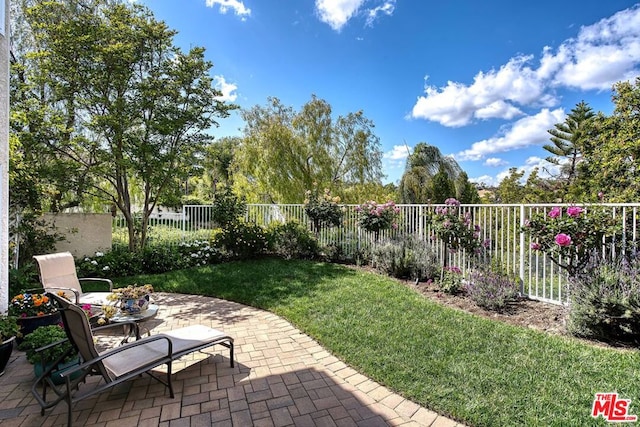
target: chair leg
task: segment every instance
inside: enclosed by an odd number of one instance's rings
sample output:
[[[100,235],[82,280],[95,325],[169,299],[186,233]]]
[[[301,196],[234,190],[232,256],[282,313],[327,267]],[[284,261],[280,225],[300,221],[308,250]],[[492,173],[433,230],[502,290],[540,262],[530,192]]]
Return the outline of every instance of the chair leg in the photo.
[[[232,342],[230,342],[230,347],[229,345],[230,351],[230,367],[234,368],[234,343]]]
[[[171,380],[172,374],[172,362],[170,361],[167,365],[167,385],[169,389],[171,398],[174,398],[174,392],[172,384],[172,378]]]

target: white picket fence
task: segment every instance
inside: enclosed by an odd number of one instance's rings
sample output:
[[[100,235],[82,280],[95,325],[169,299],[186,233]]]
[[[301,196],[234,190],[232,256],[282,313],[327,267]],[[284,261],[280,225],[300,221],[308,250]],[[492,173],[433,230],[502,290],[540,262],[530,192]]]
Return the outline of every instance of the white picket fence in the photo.
[[[529,237],[520,229],[533,212],[548,212],[555,204],[504,204],[496,205],[478,204],[461,206],[461,213],[470,212],[473,224],[480,225],[481,240],[488,242],[486,255],[519,278],[523,293],[534,299],[561,304],[567,302],[567,278],[565,273],[544,254],[530,249]],[[411,236],[431,243],[439,258],[449,256],[448,265],[456,265],[465,270],[469,267],[468,259],[463,252],[444,254],[442,246],[432,235],[429,217],[439,205],[397,205],[400,210],[398,229],[381,232],[378,241],[358,227],[357,205],[344,205],[343,226],[323,229],[318,237],[321,244],[337,246],[347,256],[353,257],[385,239]],[[180,233],[180,239],[186,242],[205,239],[216,226],[211,218],[212,205],[185,205],[180,213],[169,216],[153,218],[150,226],[152,230],[156,229],[162,234],[171,229]],[[295,221],[308,226],[309,221],[301,204],[249,204],[245,220],[265,226],[275,221],[282,222]],[[621,224],[623,239],[629,245],[620,250],[633,251],[638,235],[638,216],[640,204],[603,204],[610,207],[614,218]],[[602,247],[603,254],[615,255],[615,247]],[[114,229],[123,227],[122,219],[115,218]]]

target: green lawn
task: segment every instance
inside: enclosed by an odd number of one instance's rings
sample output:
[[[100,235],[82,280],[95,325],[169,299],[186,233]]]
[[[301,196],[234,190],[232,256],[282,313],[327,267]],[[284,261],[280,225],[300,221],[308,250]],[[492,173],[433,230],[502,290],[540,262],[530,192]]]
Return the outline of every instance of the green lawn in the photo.
[[[640,414],[640,356],[638,352],[597,348],[578,341],[495,322],[436,304],[390,278],[333,264],[268,259],[259,261],[236,262],[172,272],[161,275],[136,277],[116,280],[116,284],[152,283],[158,291],[199,294],[214,296],[269,310],[287,319],[357,370],[419,404],[473,426],[563,426],[606,425],[602,418],[595,420],[589,416],[595,392],[617,391],[623,397],[632,400],[631,414]]]

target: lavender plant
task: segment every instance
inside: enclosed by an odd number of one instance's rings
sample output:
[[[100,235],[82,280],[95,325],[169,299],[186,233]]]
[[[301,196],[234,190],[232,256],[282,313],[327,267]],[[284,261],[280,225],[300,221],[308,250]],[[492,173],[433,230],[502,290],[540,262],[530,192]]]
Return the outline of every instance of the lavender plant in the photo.
[[[469,280],[466,286],[466,291],[470,298],[479,306],[488,310],[497,311],[502,311],[507,307],[508,303],[516,299],[519,295],[519,287],[517,281],[502,272],[495,269],[475,269],[470,273]]]

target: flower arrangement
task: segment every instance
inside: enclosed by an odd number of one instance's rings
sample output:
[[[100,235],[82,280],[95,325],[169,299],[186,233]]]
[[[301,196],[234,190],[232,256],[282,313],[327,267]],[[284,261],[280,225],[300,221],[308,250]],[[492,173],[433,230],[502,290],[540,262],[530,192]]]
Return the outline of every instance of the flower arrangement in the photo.
[[[574,276],[586,266],[593,252],[598,249],[617,234],[617,230],[613,216],[602,207],[598,206],[582,207],[573,205],[565,208],[557,206],[546,212],[535,212],[524,224],[523,231],[529,234],[531,239],[530,248],[535,251],[545,252],[549,255],[551,261],[568,272],[569,276]]]
[[[23,293],[13,297],[9,305],[8,310],[9,314],[20,318],[29,317],[42,316],[57,312],[57,307],[46,295],[37,293]]]
[[[154,292],[153,286],[149,284],[138,286],[137,284],[133,284],[126,287],[122,288],[113,289],[112,293],[108,297],[109,300],[115,301],[129,299],[139,299],[144,297]]]
[[[393,201],[389,201],[383,204],[379,204],[374,201],[368,201],[356,207],[356,210],[359,214],[359,225],[367,231],[377,233],[382,230],[393,228],[397,228],[397,218],[400,211]]]
[[[339,204],[341,199],[337,196],[332,196],[329,189],[325,189],[321,195],[315,182],[313,188],[314,189],[305,191],[304,208],[305,212],[312,222],[312,230],[317,233],[323,227],[331,227],[340,225],[343,217],[343,211]]]

